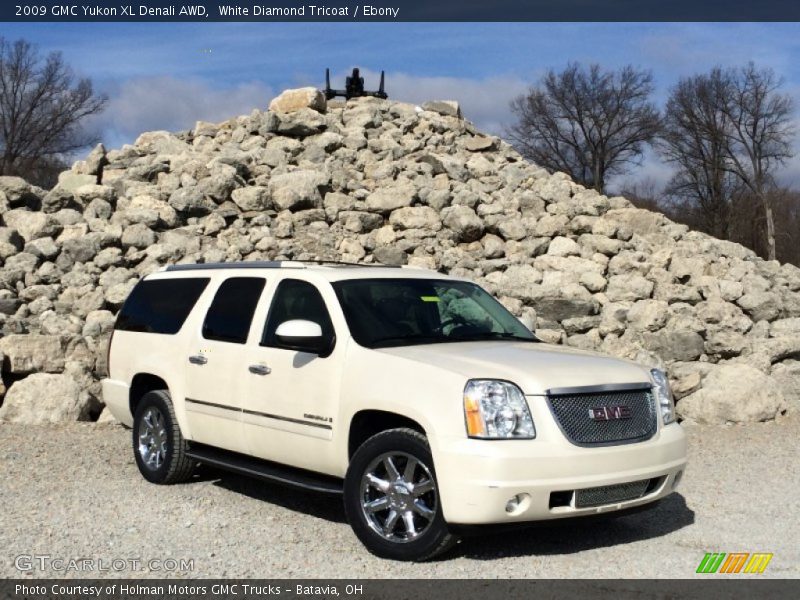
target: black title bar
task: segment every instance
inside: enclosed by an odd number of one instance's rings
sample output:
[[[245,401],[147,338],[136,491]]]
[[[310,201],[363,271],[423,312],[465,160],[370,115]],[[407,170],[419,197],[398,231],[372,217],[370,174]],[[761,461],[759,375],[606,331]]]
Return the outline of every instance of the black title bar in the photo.
[[[369,0],[365,4],[360,1],[325,0],[306,2],[302,0],[252,1],[232,0],[228,2],[200,0],[193,3],[164,0],[137,2],[130,0],[100,0],[81,2],[66,0],[17,0],[0,4],[0,21],[11,22],[214,22],[437,22],[653,22],[657,21],[774,22],[800,21],[800,2],[796,0],[425,0]]]

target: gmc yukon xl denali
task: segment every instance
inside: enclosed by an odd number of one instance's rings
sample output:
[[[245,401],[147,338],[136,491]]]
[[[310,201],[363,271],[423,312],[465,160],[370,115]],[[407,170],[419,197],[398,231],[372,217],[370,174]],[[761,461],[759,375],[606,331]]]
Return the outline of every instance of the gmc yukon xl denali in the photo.
[[[102,382],[105,401],[116,419],[132,428],[133,453],[140,472],[150,483],[169,484],[187,480],[199,462],[344,498],[345,514],[359,540],[377,556],[401,560],[425,560],[448,549],[465,526],[520,523],[625,510],[658,501],[676,488],[686,465],[686,440],[675,418],[673,401],[665,373],[599,354],[542,343],[492,296],[472,282],[429,271],[390,267],[288,262],[250,262],[170,266],[144,278],[133,290],[119,313],[109,350],[109,377]]]

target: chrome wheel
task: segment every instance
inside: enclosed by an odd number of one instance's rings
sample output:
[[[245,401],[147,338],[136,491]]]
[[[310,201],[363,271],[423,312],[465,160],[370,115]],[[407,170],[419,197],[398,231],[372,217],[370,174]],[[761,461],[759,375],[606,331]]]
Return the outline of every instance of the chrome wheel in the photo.
[[[436,515],[438,498],[434,479],[428,467],[418,459],[409,454],[401,452],[391,452],[382,454],[373,460],[363,474],[361,482],[361,508],[367,523],[373,531],[388,541],[402,543],[413,541],[426,532],[431,525]]]
[[[166,458],[168,435],[165,426],[165,420],[160,410],[153,406],[149,406],[145,412],[141,420],[139,434],[138,451],[144,465],[151,470],[156,470],[160,468]]]

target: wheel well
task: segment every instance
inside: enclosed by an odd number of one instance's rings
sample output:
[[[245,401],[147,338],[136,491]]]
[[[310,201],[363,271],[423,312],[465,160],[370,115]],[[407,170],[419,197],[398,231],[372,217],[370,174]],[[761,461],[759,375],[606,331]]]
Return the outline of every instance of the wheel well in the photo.
[[[155,375],[148,373],[139,373],[134,376],[131,384],[129,396],[129,406],[131,415],[135,414],[138,403],[145,394],[151,391],[158,390],[168,390],[168,386],[163,379]]]
[[[410,428],[425,435],[424,428],[417,422],[405,416],[385,411],[375,410],[364,410],[355,414],[350,425],[348,443],[348,458],[352,457],[356,450],[369,438],[382,431],[398,428]]]

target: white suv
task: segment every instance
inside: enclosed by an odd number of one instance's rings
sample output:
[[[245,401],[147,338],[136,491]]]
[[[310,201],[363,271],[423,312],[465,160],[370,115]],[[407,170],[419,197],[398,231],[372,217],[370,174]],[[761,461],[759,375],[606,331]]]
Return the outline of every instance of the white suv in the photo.
[[[642,506],[673,492],[686,466],[686,440],[677,422],[665,373],[602,355],[542,343],[496,300],[474,283],[430,271],[401,268],[289,262],[250,262],[170,266],[141,280],[119,313],[109,351],[109,377],[102,382],[105,401],[116,418],[133,428],[133,452],[142,475],[151,482],[164,484],[187,480],[198,462],[323,492],[343,495],[346,515],[357,536],[375,555],[402,560],[425,560],[452,546],[458,529],[468,525],[517,523],[601,513]]]

